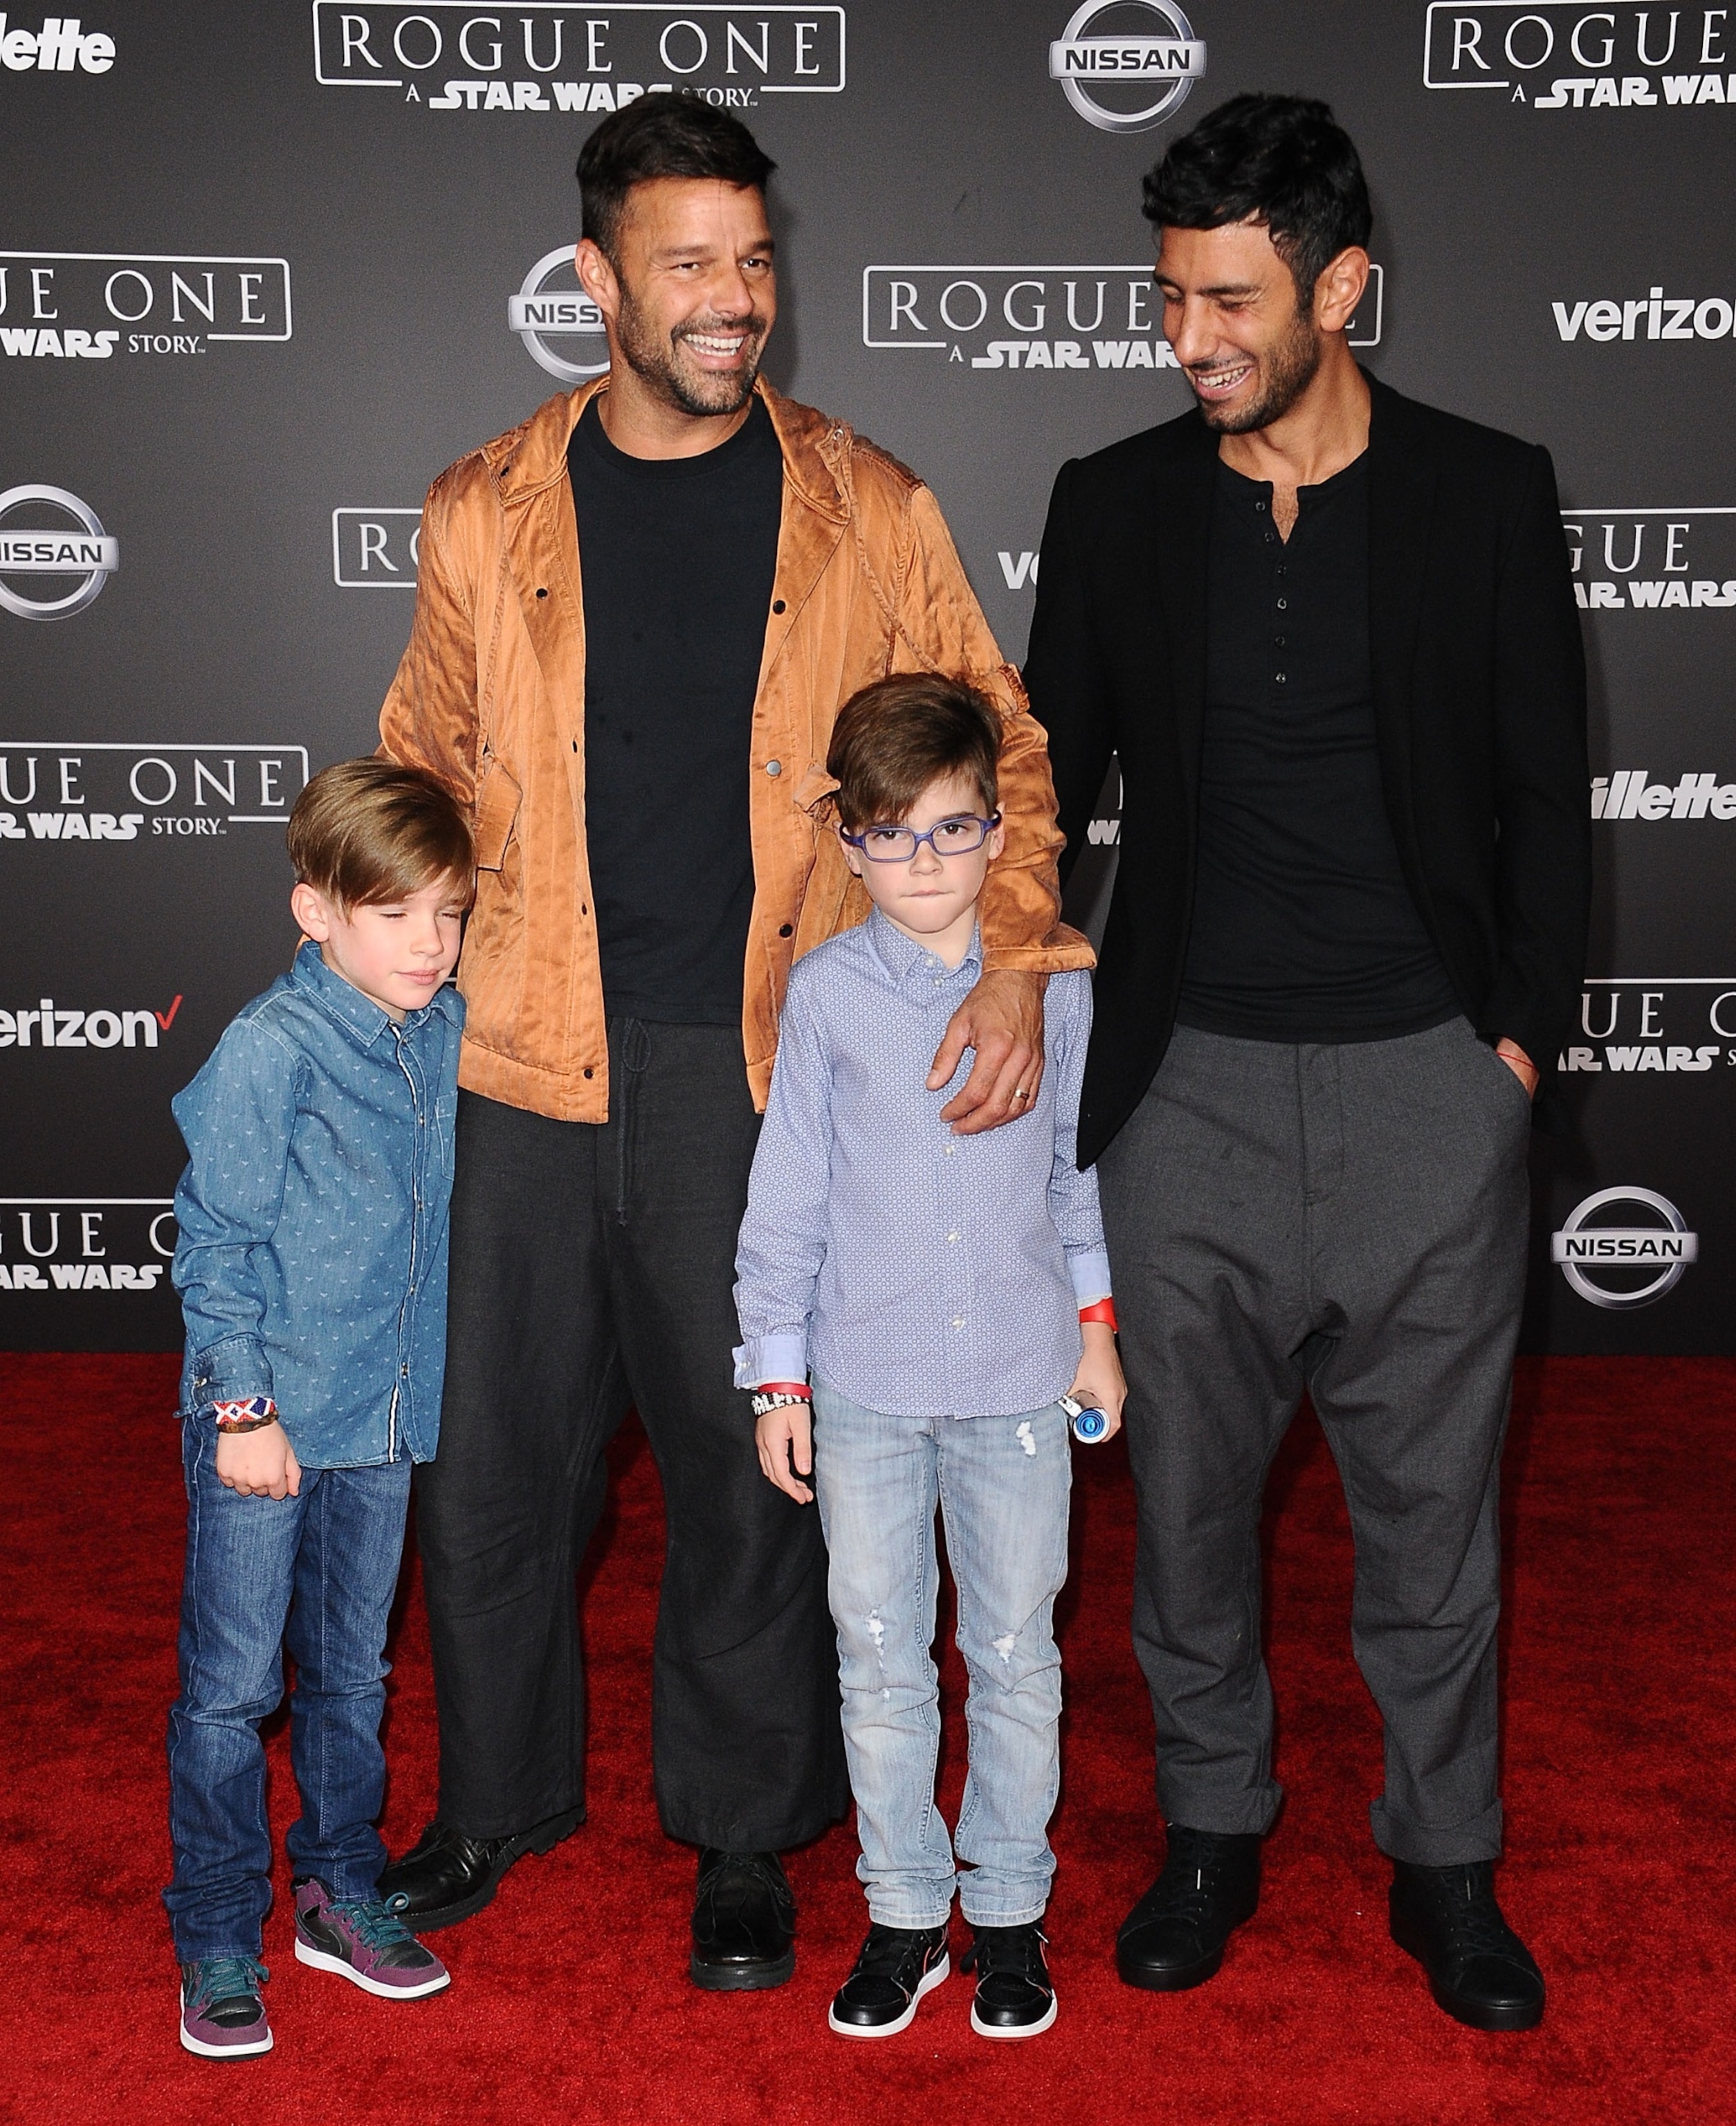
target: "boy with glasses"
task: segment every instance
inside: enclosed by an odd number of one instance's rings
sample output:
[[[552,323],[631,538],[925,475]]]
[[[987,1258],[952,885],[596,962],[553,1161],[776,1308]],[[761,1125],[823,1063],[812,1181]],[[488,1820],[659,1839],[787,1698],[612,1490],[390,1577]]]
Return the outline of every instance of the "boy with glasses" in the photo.
[[[1073,1150],[1091,991],[1083,971],[1051,976],[1045,1000],[1048,1068],[1019,1121],[989,1135],[958,1135],[940,1118],[951,1091],[929,1069],[940,1031],[980,971],[975,905],[1002,842],[997,787],[999,718],[969,686],[921,673],[866,687],[838,714],[828,756],[846,858],[874,905],[867,922],[809,952],[793,969],[738,1252],[737,1385],[754,1389],[757,1452],[767,1478],[800,1503],[816,1496],[829,1555],[829,1599],[838,1638],[843,1727],[871,1923],[864,1948],[828,2018],[840,2034],[881,2038],[908,2027],[920,1998],[948,1977],[947,1925],[955,1886],[974,1934],[973,2028],[987,2038],[1022,2039],[1050,2028],[1056,2011],[1040,1928],[1054,1865],[1045,1830],[1059,1789],[1059,1666],[1051,1618],[1066,1568],[1070,1462],[1066,1393],[1100,1407],[1114,1431],[1124,1396],[1094,1177],[1078,1171]],[[954,1846],[934,1805],[940,1713],[934,1665],[937,1501],[958,1591],[959,1642],[969,1672],[970,1765]]]

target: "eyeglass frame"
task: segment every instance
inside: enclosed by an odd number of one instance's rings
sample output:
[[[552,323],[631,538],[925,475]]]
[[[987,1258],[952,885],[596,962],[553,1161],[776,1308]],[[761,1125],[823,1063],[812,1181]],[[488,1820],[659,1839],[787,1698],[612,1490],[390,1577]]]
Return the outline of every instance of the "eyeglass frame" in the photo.
[[[842,840],[857,849],[866,861],[879,863],[908,863],[914,861],[920,846],[926,842],[938,861],[945,862],[950,855],[974,854],[1003,821],[1003,815],[998,809],[989,817],[970,814],[955,814],[936,822],[927,830],[917,830],[900,823],[875,822],[856,834],[840,824],[837,830]],[[959,824],[969,819],[984,829],[980,839],[969,848],[941,852],[933,839],[942,828]],[[913,845],[908,855],[876,856],[866,847],[866,836],[873,832],[897,831],[912,835]]]

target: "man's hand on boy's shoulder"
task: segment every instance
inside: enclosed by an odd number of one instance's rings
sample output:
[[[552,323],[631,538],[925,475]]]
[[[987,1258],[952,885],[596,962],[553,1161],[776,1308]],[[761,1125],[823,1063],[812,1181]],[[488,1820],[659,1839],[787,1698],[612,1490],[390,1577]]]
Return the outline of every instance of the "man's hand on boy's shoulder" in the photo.
[[[219,1482],[241,1496],[268,1496],[275,1500],[299,1495],[301,1471],[282,1424],[276,1422],[252,1432],[219,1434],[216,1443],[216,1472]]]
[[[937,1089],[951,1080],[967,1047],[975,1050],[975,1060],[966,1083],[940,1113],[956,1134],[981,1133],[1030,1113],[1044,1074],[1044,999],[1047,974],[1017,970],[997,970],[984,973],[951,1020],[927,1080],[929,1089]]]

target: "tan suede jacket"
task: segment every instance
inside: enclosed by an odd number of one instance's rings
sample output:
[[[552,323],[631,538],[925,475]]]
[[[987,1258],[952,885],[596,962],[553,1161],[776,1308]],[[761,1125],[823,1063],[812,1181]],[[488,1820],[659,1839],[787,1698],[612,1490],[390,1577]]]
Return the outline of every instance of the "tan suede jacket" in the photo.
[[[478,838],[479,886],[458,971],[468,1008],[460,1083],[484,1097],[559,1119],[602,1122],[609,1100],[604,1008],[585,833],[584,629],[578,544],[565,453],[574,423],[602,380],[547,402],[522,425],[463,458],[434,482],[426,502],[413,635],[381,712],[382,750],[436,773],[470,810]],[[969,678],[995,700],[1007,720],[999,793],[1007,834],[980,902],[985,966],[1050,971],[1092,965],[1089,944],[1059,923],[1054,801],[1044,737],[972,594],[936,501],[910,471],[842,425],[760,383],[785,462],[783,513],[748,763],[755,892],[744,971],[743,1029],[747,1076],[757,1108],[766,1103],[785,983],[793,958],[866,916],[868,906],[829,828],[834,784],[823,767],[836,711],[861,686],[889,673],[932,669]]]

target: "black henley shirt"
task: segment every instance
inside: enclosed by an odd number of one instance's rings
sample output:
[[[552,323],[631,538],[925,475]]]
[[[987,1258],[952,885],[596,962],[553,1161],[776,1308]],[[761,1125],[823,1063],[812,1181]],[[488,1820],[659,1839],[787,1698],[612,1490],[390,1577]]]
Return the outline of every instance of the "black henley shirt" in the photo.
[[[1366,454],[1324,483],[1299,489],[1300,516],[1286,543],[1271,523],[1271,487],[1218,465],[1208,569],[1207,698],[1201,766],[1194,906],[1178,1014],[1181,1023],[1230,1037],[1299,1043],[1336,1043],[1395,1037],[1446,1022],[1460,1008],[1403,876],[1381,790],[1370,660],[1368,486]]]

